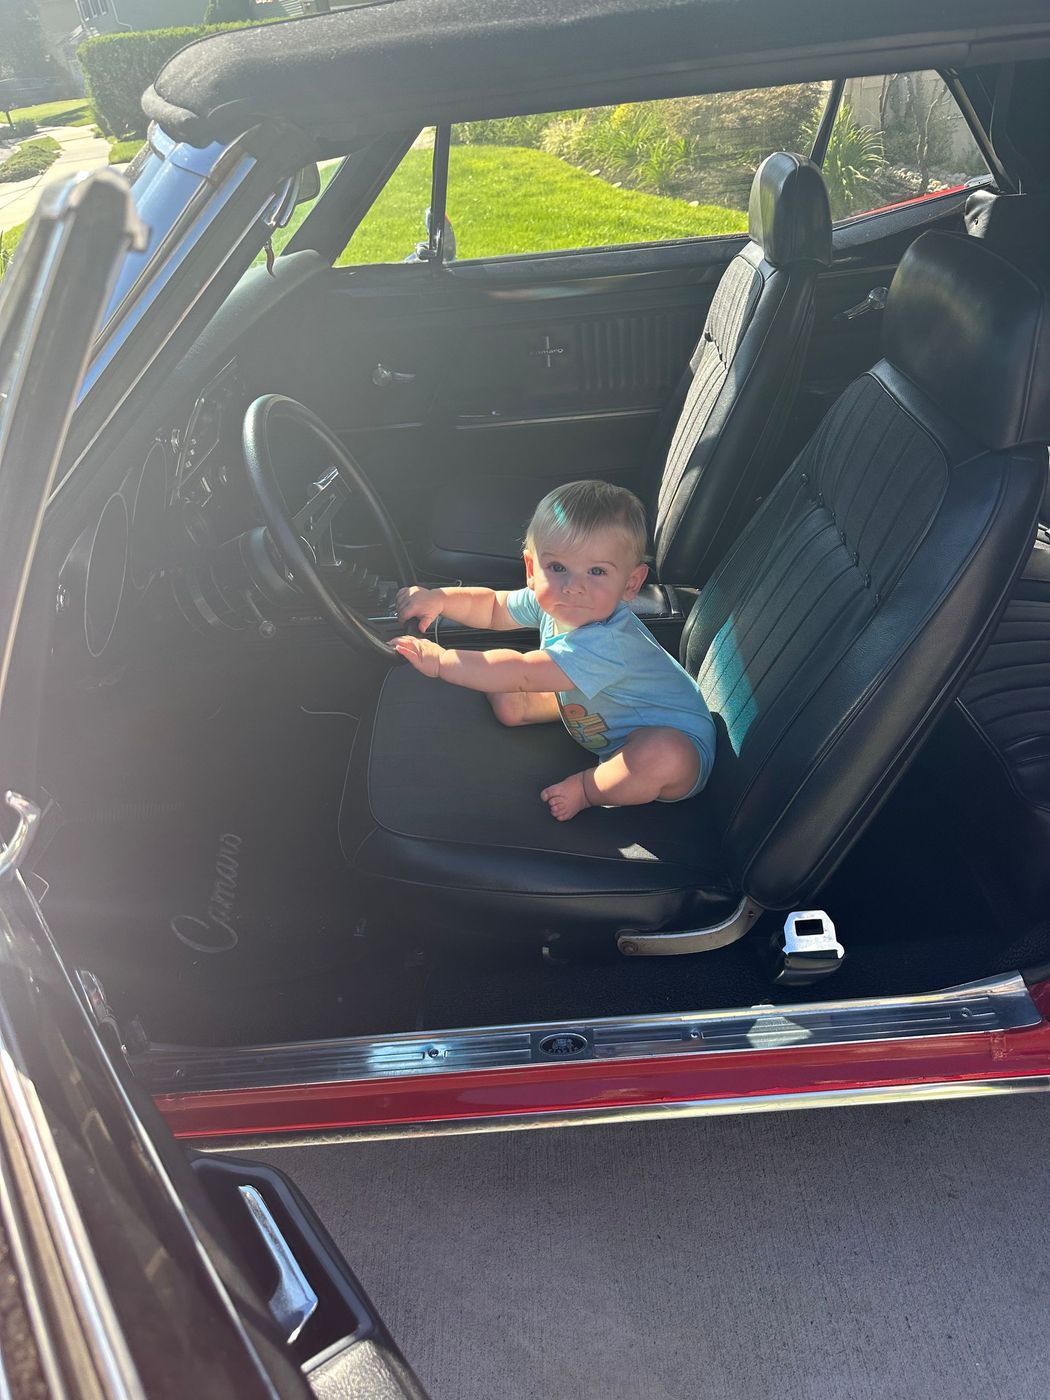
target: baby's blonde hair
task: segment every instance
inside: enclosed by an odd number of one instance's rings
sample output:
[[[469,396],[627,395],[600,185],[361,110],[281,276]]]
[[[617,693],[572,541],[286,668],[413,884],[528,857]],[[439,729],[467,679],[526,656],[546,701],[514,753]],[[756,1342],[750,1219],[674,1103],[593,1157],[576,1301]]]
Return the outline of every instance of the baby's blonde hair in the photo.
[[[569,483],[552,490],[538,504],[526,531],[525,547],[534,555],[543,542],[557,541],[572,549],[586,537],[599,530],[613,529],[619,532],[632,553],[634,565],[640,563],[646,558],[647,532],[644,507],[636,495],[627,489],[599,480],[584,480]]]

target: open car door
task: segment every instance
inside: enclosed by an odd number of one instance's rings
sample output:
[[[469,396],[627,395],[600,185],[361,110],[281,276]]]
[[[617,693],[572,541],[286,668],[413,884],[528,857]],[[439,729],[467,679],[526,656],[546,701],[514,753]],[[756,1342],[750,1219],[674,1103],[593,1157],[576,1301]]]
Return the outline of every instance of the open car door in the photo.
[[[40,524],[85,367],[118,269],[129,248],[141,246],[142,232],[127,184],[109,171],[51,186],[25,234],[15,266],[0,285],[0,793],[7,789],[0,867],[0,1274],[3,1284],[3,1337],[17,1344],[0,1351],[0,1394],[94,1397],[385,1397],[424,1396],[326,1232],[288,1181],[268,1166],[183,1152],[125,1066],[125,1048],[97,984],[62,965],[21,864],[46,814],[47,795],[34,789],[29,685],[9,686],[25,658],[15,654],[15,637]]]

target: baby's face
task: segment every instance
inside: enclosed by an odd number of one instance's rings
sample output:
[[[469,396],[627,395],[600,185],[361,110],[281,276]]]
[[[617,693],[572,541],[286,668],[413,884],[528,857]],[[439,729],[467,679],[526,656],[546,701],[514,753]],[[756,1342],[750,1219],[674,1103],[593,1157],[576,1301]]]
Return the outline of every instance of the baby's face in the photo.
[[[607,619],[621,601],[629,600],[637,594],[648,572],[646,564],[638,564],[618,530],[599,530],[571,547],[555,539],[536,541],[535,554],[527,550],[524,556],[528,583],[535,593],[538,605],[566,631],[586,624]]]

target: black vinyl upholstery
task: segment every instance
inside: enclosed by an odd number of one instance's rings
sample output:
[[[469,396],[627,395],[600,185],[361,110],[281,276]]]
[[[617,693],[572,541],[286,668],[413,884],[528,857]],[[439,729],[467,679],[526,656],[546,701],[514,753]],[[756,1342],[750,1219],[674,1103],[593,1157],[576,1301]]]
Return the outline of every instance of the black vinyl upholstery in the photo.
[[[653,449],[655,562],[658,575],[665,583],[700,584],[709,577],[770,482],[769,464],[793,400],[812,327],[814,286],[819,270],[831,261],[831,225],[826,190],[818,168],[801,156],[777,152],[763,161],[755,175],[749,204],[749,241],[730,263],[717,288],[702,335],[690,360],[682,407],[669,441],[663,429]],[[434,506],[426,567],[441,576],[498,585],[522,582],[521,541],[532,510],[542,495],[561,481],[502,477],[490,481],[451,481]],[[580,477],[594,474],[581,464]]]
[[[972,868],[983,878],[990,897],[1006,917],[1027,924],[1045,921],[1050,903],[1050,533],[1044,528],[990,642],[959,698],[938,730],[935,748],[936,781],[960,816]]]
[[[970,857],[997,903],[1006,903],[1014,916],[1028,921],[1045,919],[1050,899],[1050,530],[1043,526],[992,639],[937,736],[938,779],[961,814],[970,843]],[[1038,274],[1050,272],[1050,203],[1029,195],[999,195],[984,189],[969,196],[964,217],[968,233]],[[1050,414],[1043,385],[1043,441],[1050,441]],[[1034,378],[1033,394],[1040,394],[1038,378]]]
[[[461,919],[493,940],[510,931],[527,908],[535,931],[585,925],[602,937],[619,928],[665,929],[717,922],[744,895],[769,908],[804,907],[854,841],[959,689],[997,620],[1033,538],[1045,471],[1045,450],[1009,433],[1042,436],[1050,383],[1043,345],[1048,298],[1042,284],[978,241],[928,232],[907,250],[891,288],[886,315],[887,357],[847,389],[701,593],[683,636],[683,663],[699,677],[718,730],[718,754],[709,788],[692,802],[622,811],[587,810],[567,826],[546,826],[538,789],[555,773],[576,771],[585,761],[556,726],[506,731],[489,720],[484,699],[396,669],[390,674],[358,763],[354,790],[368,794],[367,810],[347,823],[347,852],[378,896],[395,887],[436,925]],[[925,322],[933,314],[948,321],[968,354],[955,350],[938,361],[918,341],[944,342],[944,326]],[[991,404],[980,387],[989,361],[1005,398]],[[988,408],[988,421],[974,422],[974,401]]]
[[[397,667],[386,678],[367,745],[363,734],[355,752],[349,790],[367,795],[367,809],[346,812],[342,840],[345,856],[365,875],[372,892],[396,887],[398,918],[421,920],[420,928],[481,929],[491,936],[494,915],[503,936],[584,930],[594,925],[650,928],[683,917],[702,924],[720,921],[738,901],[723,873],[711,809],[701,796],[687,803],[606,810],[557,824],[539,797],[540,788],[581,768],[581,751],[559,724],[509,730],[497,723],[484,696],[430,681],[408,667]]]

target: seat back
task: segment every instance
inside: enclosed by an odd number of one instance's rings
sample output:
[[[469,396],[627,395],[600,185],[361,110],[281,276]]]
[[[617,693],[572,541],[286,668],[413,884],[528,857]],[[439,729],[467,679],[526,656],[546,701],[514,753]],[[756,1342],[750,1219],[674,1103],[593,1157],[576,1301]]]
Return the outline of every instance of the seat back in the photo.
[[[718,285],[702,335],[690,361],[685,398],[662,462],[654,517],[655,557],[659,576],[668,583],[702,584],[712,573],[771,481],[772,455],[794,398],[812,325],[814,287],[818,272],[831,261],[831,225],[827,194],[819,168],[801,156],[777,152],[762,162],[754,178],[749,205],[749,241],[730,264]]]
[[[931,231],[918,239],[901,260],[886,306],[883,359],[844,392],[701,595],[683,634],[683,661],[698,676],[719,731],[719,751],[708,791],[722,834],[724,863],[737,888],[768,908],[785,908],[812,897],[884,799],[961,683],[992,629],[1033,538],[1050,436],[1050,318],[1045,287],[1030,271],[973,239]]]

